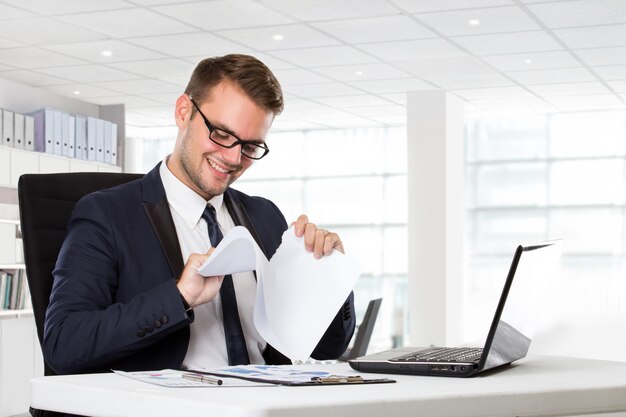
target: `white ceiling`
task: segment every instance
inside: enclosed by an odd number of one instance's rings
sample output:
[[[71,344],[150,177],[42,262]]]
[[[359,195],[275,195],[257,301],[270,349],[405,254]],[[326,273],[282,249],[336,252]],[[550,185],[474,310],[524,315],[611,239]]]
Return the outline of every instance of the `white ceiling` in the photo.
[[[567,110],[626,107],[626,0],[149,0],[0,0],[0,78],[10,79],[97,104],[126,103],[128,131],[149,127],[173,126],[172,105],[185,86],[194,65],[203,57],[232,53],[250,53],[260,58],[273,70],[283,85],[286,98],[286,111],[275,121],[274,128],[280,130],[358,126],[378,126],[404,124],[406,91],[444,89],[464,99],[468,117],[486,113],[501,115]]]

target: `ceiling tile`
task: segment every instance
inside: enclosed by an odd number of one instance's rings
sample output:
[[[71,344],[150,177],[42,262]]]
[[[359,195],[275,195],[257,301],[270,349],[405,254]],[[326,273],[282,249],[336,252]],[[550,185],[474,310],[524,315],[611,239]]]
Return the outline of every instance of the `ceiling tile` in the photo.
[[[622,93],[626,93],[626,80],[618,80],[616,81],[608,81],[607,84],[616,92]]]
[[[92,64],[93,65],[69,66],[59,67],[44,69],[40,69],[39,72],[52,76],[63,78],[72,82],[85,83],[89,83],[106,81],[127,80],[140,78],[139,76],[115,69],[109,68],[105,66]]]
[[[45,46],[44,49],[57,52],[65,55],[77,58],[93,63],[99,63],[104,64],[125,61],[132,61],[150,59],[164,58],[163,54],[143,48],[124,42],[116,40],[99,41],[57,45]],[[111,52],[111,56],[106,56],[102,55],[103,50]]]
[[[577,55],[589,65],[593,66],[596,65],[607,65],[626,64],[626,45],[621,47],[598,48],[588,49],[579,49],[574,51],[576,55]]]
[[[141,94],[141,97],[168,105],[175,103],[178,98],[182,95],[183,91],[182,90],[177,92],[159,93],[155,93]]]
[[[368,106],[346,107],[341,109],[345,111],[357,115],[361,117],[373,118],[391,116],[397,116],[406,117],[406,108],[403,106],[395,104],[387,104],[385,105]]]
[[[436,87],[431,84],[415,78],[408,78],[406,79],[382,80],[351,82],[349,84],[361,90],[369,93],[378,94],[395,93],[412,91],[431,90]]]
[[[548,101],[557,107],[562,110],[602,109],[607,108],[625,107],[624,102],[614,95],[582,95],[580,96],[569,96],[545,97]]]
[[[501,74],[494,71],[489,73],[465,73],[461,72],[454,74],[450,74],[432,75],[424,78],[428,81],[444,89],[458,89],[467,88],[490,87],[509,86],[515,83]]]
[[[129,9],[67,15],[58,17],[68,23],[86,28],[117,38],[122,38],[138,36],[149,36],[189,32],[190,29],[188,25],[166,17],[147,9],[135,8]]]
[[[4,4],[0,4],[0,20],[15,19],[30,17],[37,16],[30,12],[10,6]],[[19,3],[23,3],[20,0]]]
[[[357,44],[362,43],[406,40],[438,37],[435,33],[426,28],[420,23],[410,17],[409,16],[389,16],[373,18],[345,20],[313,23],[313,26],[345,42]]]
[[[37,17],[33,18],[19,19],[3,21],[0,25],[0,38],[1,38],[28,45],[42,45],[69,42],[77,42],[101,39],[105,38],[105,36],[87,29],[82,28],[53,19],[45,17]],[[23,29],[28,27],[28,31]]]
[[[267,2],[260,3],[250,0],[214,0],[208,1],[153,7],[154,10],[177,19],[195,27],[210,31],[225,29],[261,26],[266,26],[295,23],[293,20],[263,5]]]
[[[350,117],[350,118],[330,120],[323,119],[319,119],[320,123],[332,128],[336,129],[340,129],[362,127],[377,127],[383,124],[379,122],[374,120],[358,117]]]
[[[315,69],[315,71],[335,80],[340,81],[349,81],[372,80],[382,79],[405,78],[409,77],[410,75],[403,71],[397,69],[390,65],[381,63],[376,63],[372,64],[364,64],[337,66],[321,67]]]
[[[312,21],[342,19],[391,15],[399,14],[398,10],[389,3],[377,0],[344,0],[340,1],[332,0],[263,0],[263,3],[272,8],[302,21]]]
[[[626,23],[626,3],[622,0],[578,0],[574,1],[547,3],[530,5],[528,7],[532,13],[536,15],[546,25],[551,28],[573,27],[580,26],[594,26],[608,24]]]
[[[287,69],[294,68],[295,65],[282,60],[268,54],[263,53],[254,51],[252,55],[261,61],[273,71],[280,69]]]
[[[438,58],[443,57],[460,56],[467,55],[463,51],[444,39],[427,39],[423,40],[416,40],[400,42],[388,42],[365,44],[358,46],[363,50],[387,62],[402,61],[417,59]]]
[[[122,81],[115,81],[94,83],[94,85],[111,90],[134,95],[150,94],[165,93],[173,93],[177,92],[180,94],[183,92],[180,87],[172,84],[157,80],[147,79],[140,79],[142,80]]]
[[[185,61],[177,59],[159,59],[155,60],[147,60],[130,62],[116,63],[112,63],[107,66],[139,75],[152,78],[158,78],[170,76],[184,75],[189,78],[195,66],[196,65]]]
[[[362,92],[345,84],[336,82],[338,83],[305,84],[289,86],[285,91],[299,97],[306,97],[310,98],[349,95],[354,95]]]
[[[525,85],[544,84],[574,82],[596,81],[596,77],[587,70],[583,68],[569,68],[565,69],[558,69],[529,71],[521,71],[509,72],[508,75],[517,81]]]
[[[312,47],[332,45],[338,45],[340,42],[316,30],[305,25],[282,25],[259,28],[230,30],[214,32],[218,35],[251,48],[263,51],[268,51],[280,49],[291,49],[303,47]],[[282,36],[280,40],[273,39],[274,36]]]
[[[273,51],[271,54],[283,60],[305,68],[322,66],[326,66],[330,63],[337,65],[345,65],[376,62],[376,59],[352,47],[346,46],[330,46],[332,47],[312,48],[304,48],[289,50]]]
[[[11,48],[27,46],[26,44],[13,41],[5,39],[0,39],[0,49],[7,49]]]
[[[610,66],[598,66],[592,67],[592,70],[598,74],[602,79],[607,80],[622,80],[626,79],[626,65],[614,65]]]
[[[626,25],[611,25],[609,26],[601,26],[581,28],[563,29],[554,30],[554,33],[561,39],[571,48],[575,49],[580,48],[590,48],[616,46],[624,46],[626,35]]]
[[[174,122],[173,116],[167,117],[163,117],[141,114],[136,113],[132,111],[126,111],[125,116],[126,123],[133,126],[140,127],[149,127],[170,126],[175,125],[175,120]]]
[[[453,38],[453,41],[459,44],[474,54],[479,55],[497,55],[501,54],[558,50],[562,49],[558,43],[547,34],[541,31],[533,31],[531,32],[510,33],[487,35],[480,35],[460,37]]]
[[[457,89],[450,91],[464,99],[472,101],[473,100],[487,100],[492,99],[515,98],[526,98],[533,97],[533,95],[525,89],[521,87],[514,86],[514,87],[477,88],[467,89]]]
[[[425,59],[417,59],[409,61],[398,62],[395,65],[401,69],[408,72],[417,77],[426,77],[447,75],[468,74],[493,73],[494,71],[491,67],[478,58],[470,56],[458,56],[454,57],[449,57]]]
[[[379,94],[380,97],[384,99],[389,100],[396,103],[401,105],[406,106],[407,100],[407,96],[406,92],[402,92],[398,93],[387,93]]]
[[[554,52],[531,52],[520,54],[511,54],[481,57],[482,59],[502,71],[530,70],[543,69],[575,67],[579,67],[580,63],[569,53],[564,51],[556,51]]]
[[[0,78],[8,79],[28,85],[36,87],[51,86],[51,85],[68,84],[67,80],[42,74],[38,72],[26,70],[19,70],[15,71],[8,71],[0,72]]]
[[[102,97],[119,95],[119,93],[103,88],[88,84],[73,83],[69,84],[66,84],[46,87],[46,89],[66,96],[83,100],[98,97]],[[79,92],[79,94],[75,94],[75,92]]]
[[[484,7],[509,5],[513,4],[513,0],[390,0],[394,3],[406,11],[411,13],[415,13],[439,11],[461,9],[480,8]]]
[[[198,56],[206,57],[231,53],[244,53],[249,51],[249,49],[229,41],[208,33],[198,32],[196,33],[149,37],[128,39],[128,42],[175,57]]]
[[[315,99],[317,102],[330,107],[341,108],[365,106],[374,106],[390,104],[392,101],[372,95],[360,94],[361,95],[348,96],[326,97],[320,97]]]
[[[77,59],[76,59],[52,52],[33,47],[26,48],[20,48],[0,50],[0,62],[5,62],[15,67],[27,69],[32,68],[39,68],[60,66],[69,65],[77,65],[82,64],[85,62]]]
[[[118,0],[109,0],[105,1],[99,0],[65,0],[61,1],[39,0],[3,0],[4,2],[21,8],[40,15],[46,15],[50,16],[68,13],[76,13],[128,8],[134,6],[126,1]]]
[[[315,123],[304,121],[285,118],[283,118],[282,115],[275,119],[272,125],[272,131],[278,132],[279,131],[295,131],[315,129],[319,129],[325,127],[325,126]]]
[[[525,13],[517,7],[497,7],[499,8],[479,9],[454,11],[423,14],[417,15],[418,19],[430,27],[447,36],[451,36],[494,33],[538,30],[540,27]],[[469,24],[469,22],[476,19],[480,22],[478,25]]]
[[[108,105],[115,104],[124,103],[126,109],[131,109],[135,107],[162,106],[162,103],[161,103],[141,97],[134,96],[130,95],[118,95],[116,96],[101,97],[95,98],[91,98],[89,101],[95,104],[102,105]]]
[[[583,82],[581,83],[563,83],[540,85],[532,85],[527,88],[541,96],[566,96],[592,94],[609,94],[610,92],[601,82]]]
[[[303,69],[285,69],[283,70],[278,70],[274,71],[274,74],[279,81],[283,88],[287,86],[301,84],[322,83],[331,82],[332,80],[322,75],[317,74],[311,71]]]

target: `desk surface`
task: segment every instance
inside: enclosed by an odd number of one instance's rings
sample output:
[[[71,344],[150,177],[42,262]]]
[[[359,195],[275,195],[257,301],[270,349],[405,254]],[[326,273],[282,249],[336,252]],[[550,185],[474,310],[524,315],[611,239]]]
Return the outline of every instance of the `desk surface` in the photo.
[[[531,356],[501,370],[468,379],[393,375],[398,382],[393,384],[299,387],[239,387],[169,388],[144,383],[113,374],[101,374],[41,377],[32,380],[31,405],[36,408],[95,416],[164,416],[184,415],[196,417],[205,416],[268,416],[277,417],[306,416],[341,417],[408,416],[422,415],[427,416],[561,416],[626,412],[626,363],[543,356]],[[350,373],[348,364],[319,365],[338,373]]]

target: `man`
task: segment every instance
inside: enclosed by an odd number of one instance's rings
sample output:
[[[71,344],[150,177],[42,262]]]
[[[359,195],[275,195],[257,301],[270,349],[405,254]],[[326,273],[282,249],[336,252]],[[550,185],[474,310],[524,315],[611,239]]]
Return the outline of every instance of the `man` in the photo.
[[[253,326],[252,315],[256,291],[256,280],[253,272],[223,277],[203,277],[195,271],[208,257],[221,236],[236,225],[245,225],[269,259],[276,250],[288,225],[277,207],[270,200],[248,196],[229,187],[252,163],[269,152],[265,139],[274,117],[282,111],[283,101],[279,83],[268,68],[252,56],[228,55],[203,60],[195,69],[185,92],[176,102],[175,115],[178,133],[173,153],[140,180],[89,195],[77,203],[68,226],[68,231],[53,273],[55,279],[46,316],[43,352],[47,363],[58,373],[104,372],[111,369],[134,370],[173,368],[206,368],[244,363],[288,364],[289,360],[265,342]],[[351,293],[311,355],[318,359],[337,358],[344,352],[356,326]],[[337,235],[318,228],[303,215],[294,222],[295,235],[303,237],[305,248],[318,258],[343,248]]]

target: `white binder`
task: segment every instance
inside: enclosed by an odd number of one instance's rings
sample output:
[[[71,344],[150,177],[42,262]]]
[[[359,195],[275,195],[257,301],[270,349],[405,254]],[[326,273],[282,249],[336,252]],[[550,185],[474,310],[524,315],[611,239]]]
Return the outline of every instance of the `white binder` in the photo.
[[[70,133],[70,115],[62,112],[61,115],[62,119],[61,138],[61,155],[70,157],[69,143]]]
[[[105,121],[101,119],[96,119],[96,162],[104,162],[104,147]]]
[[[68,156],[71,158],[75,158],[75,137],[76,127],[75,116],[70,115],[69,118],[69,128],[68,149],[69,147]]]
[[[24,150],[35,151],[35,121],[34,117],[25,114],[24,119],[24,125],[25,129],[24,140]]]
[[[113,165],[117,165],[117,124],[113,123],[112,125],[111,134],[111,159],[110,163]]]
[[[77,115],[75,118],[75,158],[79,159],[86,160],[87,158],[86,148],[87,144],[86,140],[87,136],[87,120],[85,117]]]
[[[104,127],[103,148],[104,162],[110,165],[111,159],[111,141],[112,123],[107,120],[103,121]]]
[[[25,124],[25,119],[23,114],[19,113],[14,113],[14,147],[20,149],[24,149]]]
[[[97,125],[96,118],[88,117],[87,120],[87,160],[92,161],[96,161],[97,131]]]
[[[53,128],[53,142],[51,152],[49,152],[47,148],[46,151],[48,153],[52,153],[58,155],[62,155],[62,146],[63,124],[63,116],[62,112],[56,110],[52,110],[53,114],[54,121]]]
[[[3,110],[2,115],[3,122],[2,131],[2,145],[13,147],[14,145],[14,116],[13,111]]]

